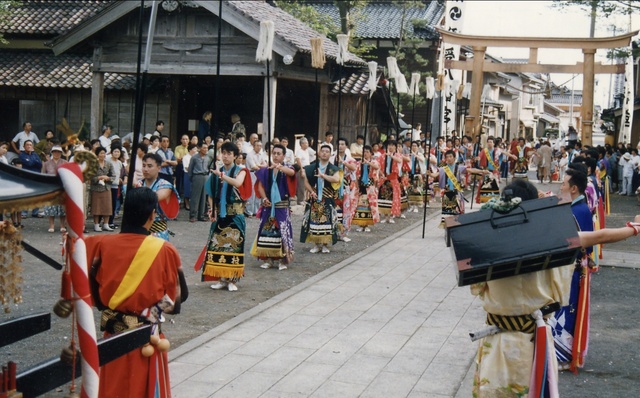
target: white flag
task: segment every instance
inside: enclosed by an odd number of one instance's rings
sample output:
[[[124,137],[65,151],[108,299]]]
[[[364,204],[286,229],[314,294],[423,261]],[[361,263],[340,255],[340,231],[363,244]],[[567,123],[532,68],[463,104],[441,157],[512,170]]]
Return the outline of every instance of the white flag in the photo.
[[[443,121],[441,135],[448,135],[451,131],[456,129],[456,98],[455,91],[462,80],[462,70],[456,70],[443,68],[444,78],[450,83],[457,81],[453,95],[444,94],[444,102],[442,119]],[[457,33],[462,33],[463,22],[465,11],[465,2],[462,0],[446,0],[445,25],[445,29],[450,32]],[[443,55],[443,60],[459,60],[460,45],[448,44],[443,42],[441,52]]]
[[[634,68],[633,57],[631,54],[631,48],[629,48],[629,56],[627,57],[625,69],[625,85],[624,92],[625,94],[623,104],[620,129],[618,139],[618,143],[629,143],[631,138],[632,125],[634,109],[634,89],[633,72]]]

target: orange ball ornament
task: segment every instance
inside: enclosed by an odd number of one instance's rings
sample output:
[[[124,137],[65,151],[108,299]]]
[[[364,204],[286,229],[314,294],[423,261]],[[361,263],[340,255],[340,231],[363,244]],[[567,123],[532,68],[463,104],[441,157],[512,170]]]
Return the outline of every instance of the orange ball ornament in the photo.
[[[150,344],[155,345],[157,345],[160,340],[160,338],[159,336],[154,334],[150,336]]]
[[[154,354],[155,350],[153,346],[149,344],[145,344],[141,349],[141,353],[143,357],[150,357]]]
[[[162,340],[161,338],[157,345],[158,350],[162,352],[167,352],[170,348],[170,344],[169,340],[163,338]]]

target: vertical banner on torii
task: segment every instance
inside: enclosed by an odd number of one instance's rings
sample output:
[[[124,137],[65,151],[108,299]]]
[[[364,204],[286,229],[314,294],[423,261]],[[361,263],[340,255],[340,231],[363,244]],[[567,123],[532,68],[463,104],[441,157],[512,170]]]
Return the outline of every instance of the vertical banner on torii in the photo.
[[[444,81],[442,93],[444,101],[442,120],[442,127],[441,135],[449,135],[452,131],[456,129],[456,93],[462,77],[462,71],[458,70],[448,69],[444,67],[444,62],[440,62],[440,67],[445,81]],[[465,11],[464,0],[446,0],[445,25],[445,29],[450,32],[458,33],[462,33],[463,23]],[[446,44],[443,40],[441,52],[442,61],[451,60],[458,60],[460,52],[460,45]]]
[[[634,109],[634,85],[633,72],[634,68],[633,57],[631,54],[631,48],[629,48],[629,55],[626,60],[625,71],[625,76],[624,97],[619,134],[618,139],[618,143],[629,143],[631,139],[632,126]]]

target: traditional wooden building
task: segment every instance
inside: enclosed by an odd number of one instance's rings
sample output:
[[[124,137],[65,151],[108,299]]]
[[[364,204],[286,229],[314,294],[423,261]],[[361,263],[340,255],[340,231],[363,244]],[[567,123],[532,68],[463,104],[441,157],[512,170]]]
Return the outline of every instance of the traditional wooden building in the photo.
[[[223,1],[221,9],[219,1],[161,1],[158,12],[152,51],[142,132],[152,132],[156,120],[164,120],[171,138],[192,131],[204,112],[210,110],[215,113],[218,105],[221,118],[218,122],[221,131],[231,131],[230,114],[240,114],[248,132],[257,132],[259,124],[267,120],[267,103],[271,103],[272,134],[293,136],[298,133],[313,134],[319,129],[323,131],[335,97],[329,94],[337,77],[337,44],[325,38],[323,42],[327,64],[317,72],[311,66],[311,39],[320,35],[289,14],[264,1]],[[92,137],[96,136],[102,123],[112,124],[117,133],[124,134],[133,129],[135,75],[138,61],[138,37],[141,32],[145,44],[152,2],[146,1],[143,10],[137,1],[94,1],[26,1],[2,30],[15,48],[1,48],[0,99],[12,107],[3,114],[2,134],[4,139],[16,133],[25,119],[37,120],[33,128],[39,134],[66,118],[73,130],[90,123]],[[269,79],[264,64],[256,62],[255,56],[259,38],[260,21],[272,20],[276,27]],[[351,54],[341,70],[365,71],[366,63]],[[220,100],[216,105],[216,83],[218,28],[220,28]],[[271,85],[271,99],[267,100],[267,80]],[[22,23],[28,12],[32,26]],[[64,22],[50,22],[51,30],[43,29],[51,19]],[[20,34],[13,34],[15,24],[21,27]]]

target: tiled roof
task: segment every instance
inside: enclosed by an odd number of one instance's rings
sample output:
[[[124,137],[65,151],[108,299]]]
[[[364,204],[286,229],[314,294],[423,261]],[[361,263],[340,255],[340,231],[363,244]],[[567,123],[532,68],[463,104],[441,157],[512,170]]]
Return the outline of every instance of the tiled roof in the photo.
[[[360,18],[356,23],[355,36],[365,39],[394,39],[399,37],[402,18],[402,7],[390,2],[370,2],[360,12]],[[430,1],[422,8],[408,8],[405,17],[408,35],[414,35],[421,38],[436,39],[438,35],[434,28],[439,22],[445,10],[444,5],[437,1]],[[323,14],[331,16],[336,24],[340,26],[339,12],[333,1],[315,2],[310,4]],[[412,21],[416,19],[427,21],[426,27],[414,30]]]
[[[65,54],[56,56],[49,52],[1,52],[0,57],[0,86],[25,87],[72,88],[88,89],[92,87],[91,62],[91,57]],[[135,76],[110,73],[105,73],[105,89],[127,90],[135,88]]]
[[[364,95],[370,92],[367,85],[368,77],[368,72],[353,72],[349,76],[342,78],[342,93],[345,94]],[[333,94],[337,94],[340,88],[340,83],[335,83],[331,91]]]
[[[7,18],[0,21],[0,33],[7,35],[17,34],[40,35],[57,35],[66,32],[84,20],[94,15],[113,0],[25,0],[17,7],[9,7],[10,12]]]
[[[310,39],[323,36],[304,23],[281,9],[270,5],[262,1],[228,1],[229,5],[234,8],[245,16],[259,23],[265,20],[270,20],[274,21],[275,34],[285,41],[293,45],[300,51],[306,53],[311,53],[311,48]],[[338,45],[325,37],[323,44],[326,56],[329,58],[336,59],[338,52]],[[365,64],[363,60],[352,54],[346,63]]]

